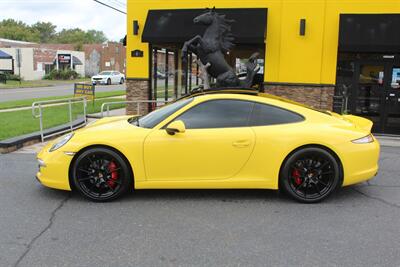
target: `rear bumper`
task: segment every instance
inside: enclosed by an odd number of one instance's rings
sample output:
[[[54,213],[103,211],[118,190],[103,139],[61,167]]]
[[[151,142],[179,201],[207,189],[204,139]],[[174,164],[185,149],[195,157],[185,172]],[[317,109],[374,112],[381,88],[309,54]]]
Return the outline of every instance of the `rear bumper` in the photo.
[[[369,180],[375,177],[379,170],[379,165],[380,147],[379,142],[375,139],[374,143],[364,144],[351,144],[348,150],[341,153],[341,157],[343,166],[344,174],[343,186],[346,186],[355,184]]]

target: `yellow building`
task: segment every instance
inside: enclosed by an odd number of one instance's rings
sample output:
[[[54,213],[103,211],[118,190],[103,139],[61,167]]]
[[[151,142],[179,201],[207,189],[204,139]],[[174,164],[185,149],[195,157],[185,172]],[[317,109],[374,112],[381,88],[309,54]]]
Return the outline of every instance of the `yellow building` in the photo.
[[[260,52],[260,72],[265,92],[287,97],[320,108],[343,111],[367,117],[374,121],[376,132],[400,134],[400,20],[400,0],[241,0],[128,0],[127,33],[127,88],[128,100],[173,99],[187,93],[199,84],[197,63],[195,55],[189,55],[188,64],[182,64],[181,51],[184,42],[198,34],[202,35],[205,29],[193,23],[193,18],[205,12],[205,8],[216,7],[216,12],[236,20],[232,25],[232,32],[235,37],[236,47],[225,57],[239,75],[243,70],[243,63],[254,52]]]

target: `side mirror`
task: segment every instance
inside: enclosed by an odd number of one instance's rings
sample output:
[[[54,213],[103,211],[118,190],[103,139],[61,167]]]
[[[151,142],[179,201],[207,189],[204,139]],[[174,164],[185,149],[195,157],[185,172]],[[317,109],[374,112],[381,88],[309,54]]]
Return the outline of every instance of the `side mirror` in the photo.
[[[186,130],[184,122],[180,120],[176,121],[174,121],[167,126],[166,131],[169,135],[175,135],[177,133],[184,133]]]

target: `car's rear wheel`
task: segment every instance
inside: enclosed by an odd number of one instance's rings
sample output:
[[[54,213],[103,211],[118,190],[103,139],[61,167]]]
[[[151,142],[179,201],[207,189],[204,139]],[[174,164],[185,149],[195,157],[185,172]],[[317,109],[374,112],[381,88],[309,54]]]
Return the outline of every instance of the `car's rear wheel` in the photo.
[[[111,80],[110,77],[107,81],[107,85],[111,85]]]
[[[120,83],[120,84],[124,84],[124,78],[121,78]]]
[[[132,179],[130,169],[124,159],[117,153],[111,149],[98,147],[96,148],[89,149],[80,154],[75,161],[72,170],[72,180],[77,191],[85,197],[91,200],[100,202],[113,200],[124,194],[132,185]]]
[[[340,165],[334,156],[329,152],[321,148],[315,147],[308,147],[294,152],[285,162],[280,175],[280,186],[282,190],[295,200],[305,203],[314,203],[322,201],[335,191],[341,184],[342,178],[342,174]]]

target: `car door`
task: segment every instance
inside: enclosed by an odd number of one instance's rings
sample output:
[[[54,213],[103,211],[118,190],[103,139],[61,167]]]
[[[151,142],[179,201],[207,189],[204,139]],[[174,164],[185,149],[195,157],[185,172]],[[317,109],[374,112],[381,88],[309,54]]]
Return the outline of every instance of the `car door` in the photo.
[[[254,104],[252,102],[228,99],[219,99],[200,103],[174,119],[183,121],[186,127],[185,133],[170,135],[163,129],[153,131],[146,139],[144,143],[144,157],[147,181],[159,181],[206,180],[227,179],[238,173],[247,162],[253,150],[255,143],[255,135],[253,131],[247,124]]]

